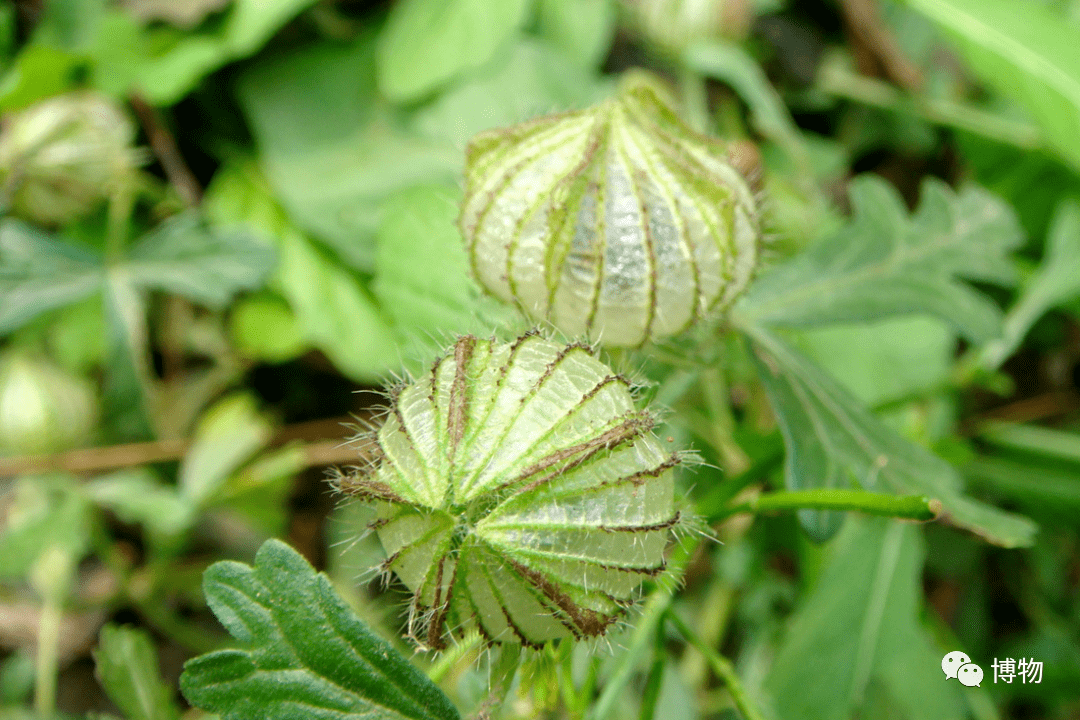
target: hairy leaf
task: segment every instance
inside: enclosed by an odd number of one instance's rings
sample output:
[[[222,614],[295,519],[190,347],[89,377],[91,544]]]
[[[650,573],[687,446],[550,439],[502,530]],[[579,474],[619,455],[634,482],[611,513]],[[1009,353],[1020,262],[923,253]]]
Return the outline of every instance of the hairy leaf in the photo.
[[[1005,283],[1011,280],[1012,269],[1005,255],[1021,241],[1021,234],[1010,208],[987,192],[970,186],[957,194],[937,180],[925,181],[919,210],[909,218],[898,193],[882,179],[864,175],[851,182],[850,193],[854,216],[851,223],[805,252],[764,274],[751,288],[737,310],[757,322],[786,325],[810,325],[849,321],[865,321],[901,314],[925,313],[941,317],[970,339],[984,342],[1000,332],[1001,314],[995,303],[958,280],[962,278]]]
[[[325,575],[317,573],[299,554],[280,541],[270,540],[259,550],[253,567],[234,562],[214,563],[204,577],[204,590],[210,607],[232,635],[247,648],[217,651],[187,662],[180,683],[186,698],[196,707],[219,714],[226,720],[283,720],[300,716],[334,719],[373,719],[455,720],[459,714],[443,693],[386,642],[373,635],[336,594]]]
[[[1036,527],[1030,520],[965,497],[959,477],[950,464],[923,448],[897,435],[863,407],[849,391],[771,332],[759,327],[744,329],[752,339],[761,376],[772,401],[788,449],[784,478],[788,489],[860,487],[869,490],[906,495],[911,494],[926,495],[941,500],[945,515],[955,524],[975,532],[991,542],[1010,548],[1032,544]],[[799,516],[810,535],[824,540],[839,527],[839,516],[831,512],[803,511]]]
[[[378,53],[379,87],[390,98],[399,102],[415,100],[445,84],[463,72],[478,67],[488,60],[525,22],[533,0],[403,0],[395,4],[379,42]]]
[[[172,700],[172,691],[160,678],[156,652],[149,636],[143,631],[133,628],[108,625],[102,629],[99,646],[94,652],[98,676],[109,697],[125,714],[128,720],[177,720],[179,713]]]

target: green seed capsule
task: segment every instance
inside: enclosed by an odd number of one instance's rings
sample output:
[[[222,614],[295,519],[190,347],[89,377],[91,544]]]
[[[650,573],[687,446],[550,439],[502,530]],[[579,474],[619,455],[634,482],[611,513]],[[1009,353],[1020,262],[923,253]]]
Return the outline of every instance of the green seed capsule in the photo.
[[[758,260],[760,232],[753,191],[727,157],[725,144],[690,131],[673,112],[652,82],[635,73],[614,98],[587,110],[540,118],[510,128],[482,133],[472,140],[467,153],[466,190],[459,225],[467,243],[475,276],[484,287],[505,301],[518,303],[534,318],[548,321],[569,335],[584,335],[611,346],[634,346],[684,330],[705,314],[729,304],[748,285]]]
[[[413,593],[408,632],[420,644],[439,649],[448,637],[475,628],[490,641],[536,646],[555,639],[600,636],[632,602],[640,582],[665,570],[663,550],[680,516],[674,506],[673,471],[681,456],[666,451],[651,431],[655,421],[650,413],[636,408],[628,383],[595,358],[587,346],[558,344],[533,334],[507,344],[464,336],[427,374],[402,388],[376,437],[377,458],[365,474],[340,478],[340,490],[376,505],[377,519],[373,524],[388,556],[382,569],[394,572]]]

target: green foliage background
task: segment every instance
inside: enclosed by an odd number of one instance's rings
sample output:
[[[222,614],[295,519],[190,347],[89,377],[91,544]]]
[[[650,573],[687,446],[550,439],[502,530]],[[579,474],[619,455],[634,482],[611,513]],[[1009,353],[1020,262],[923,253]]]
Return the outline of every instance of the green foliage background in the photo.
[[[0,146],[20,115],[54,98],[93,91],[138,121],[141,167],[101,181],[90,204],[61,221],[36,215],[17,201],[33,160],[0,159],[0,718],[122,716],[131,720],[218,717],[572,717],[844,719],[849,718],[1080,718],[1080,68],[1078,0],[726,0],[714,20],[695,21],[679,0],[55,0],[0,3]],[[748,147],[771,235],[761,275],[721,324],[613,359],[645,380],[647,398],[671,409],[661,433],[707,462],[679,479],[686,502],[722,543],[684,538],[670,553],[680,583],[644,587],[641,608],[604,643],[525,654],[484,652],[475,637],[437,657],[414,653],[400,637],[404,589],[371,582],[365,571],[381,559],[378,541],[360,536],[363,508],[335,505],[324,467],[357,462],[363,446],[343,445],[350,416],[370,419],[377,386],[425,365],[456,334],[522,331],[528,324],[474,284],[455,223],[466,143],[477,132],[608,98],[622,71],[646,67],[671,84],[689,125]],[[943,678],[940,657],[961,648],[987,673],[980,689]],[[992,681],[997,658],[1041,660],[1041,683]],[[888,517],[914,495],[940,502],[940,518],[926,525]],[[68,169],[48,177],[63,194],[79,179]]]

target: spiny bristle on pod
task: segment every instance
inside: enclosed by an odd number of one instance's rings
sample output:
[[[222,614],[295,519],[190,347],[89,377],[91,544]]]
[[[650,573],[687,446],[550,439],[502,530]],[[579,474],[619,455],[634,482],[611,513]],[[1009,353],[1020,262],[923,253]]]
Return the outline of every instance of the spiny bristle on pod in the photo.
[[[548,321],[569,336],[587,336],[609,346],[634,346],[682,331],[707,314],[729,305],[747,286],[757,265],[761,233],[754,191],[728,157],[728,144],[694,133],[676,115],[658,84],[642,73],[630,73],[615,97],[586,110],[539,118],[513,127],[481,133],[470,142],[466,158],[466,186],[459,222],[477,281],[502,300],[518,303],[535,319]]]
[[[601,636],[633,602],[641,581],[665,572],[664,550],[681,514],[675,508],[673,470],[683,460],[653,435],[654,415],[636,407],[628,382],[596,358],[588,345],[560,343],[530,333],[510,343],[462,336],[428,373],[402,387],[375,438],[374,460],[366,470],[337,478],[338,489],[376,507],[373,526],[388,556],[381,569],[394,572],[413,594],[408,625],[410,636],[423,647],[444,648],[448,639],[475,629],[491,642],[536,646],[560,638],[580,639]]]

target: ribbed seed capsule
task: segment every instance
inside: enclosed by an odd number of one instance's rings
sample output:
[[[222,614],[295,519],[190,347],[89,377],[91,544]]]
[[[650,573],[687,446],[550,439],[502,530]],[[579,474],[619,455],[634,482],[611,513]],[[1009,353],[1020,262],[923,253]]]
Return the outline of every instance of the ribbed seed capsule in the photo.
[[[484,132],[473,139],[467,151],[466,190],[459,222],[477,279],[500,299],[519,303],[534,318],[546,320],[569,335],[586,335],[607,345],[632,346],[682,331],[708,312],[728,304],[748,285],[757,262],[760,233],[753,192],[726,156],[724,143],[691,132],[667,105],[652,82],[635,73],[615,97],[587,110],[540,118],[506,129]]]
[[[641,581],[664,571],[663,548],[679,516],[674,507],[672,470],[681,458],[665,450],[651,431],[655,420],[648,412],[636,408],[627,382],[594,357],[587,346],[557,344],[535,334],[507,344],[465,336],[424,376],[402,388],[376,438],[378,456],[367,473],[339,479],[340,490],[376,505],[375,528],[388,556],[382,569],[394,572],[413,593],[408,632],[420,644],[440,649],[448,634],[459,635],[474,627],[491,641],[538,646],[551,639],[600,636],[630,604]]]

